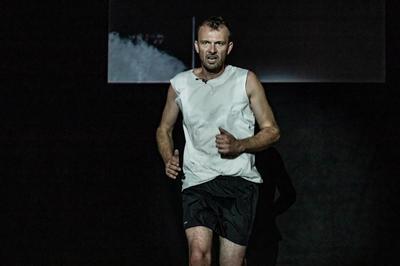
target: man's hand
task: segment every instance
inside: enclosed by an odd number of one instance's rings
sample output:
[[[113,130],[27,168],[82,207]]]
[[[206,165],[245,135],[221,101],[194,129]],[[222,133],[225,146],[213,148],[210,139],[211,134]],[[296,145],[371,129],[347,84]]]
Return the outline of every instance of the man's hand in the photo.
[[[176,148],[174,152],[174,153],[170,158],[168,161],[165,166],[165,171],[167,176],[173,179],[176,179],[177,176],[181,170],[181,169],[179,166],[179,152]]]
[[[244,149],[241,144],[240,141],[235,138],[232,134],[220,127],[219,128],[220,134],[216,135],[216,140],[215,140],[218,151],[221,155],[228,156],[237,156],[244,151]]]

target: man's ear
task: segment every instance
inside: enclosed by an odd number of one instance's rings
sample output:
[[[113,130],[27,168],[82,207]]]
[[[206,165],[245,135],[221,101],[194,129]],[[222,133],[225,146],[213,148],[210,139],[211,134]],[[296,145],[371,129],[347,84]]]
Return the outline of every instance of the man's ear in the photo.
[[[199,53],[199,47],[198,42],[199,41],[195,40],[194,45],[196,52]]]
[[[229,42],[228,45],[228,49],[227,54],[231,54],[230,53],[233,47],[233,42]]]

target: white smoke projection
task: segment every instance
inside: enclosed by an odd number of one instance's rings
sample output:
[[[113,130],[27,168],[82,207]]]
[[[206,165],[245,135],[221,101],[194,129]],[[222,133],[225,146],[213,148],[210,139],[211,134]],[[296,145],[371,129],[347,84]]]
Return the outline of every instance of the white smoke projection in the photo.
[[[113,83],[123,83],[127,82],[132,83],[161,82],[168,82],[176,74],[186,69],[186,66],[178,59],[170,55],[145,41],[141,35],[134,35],[127,38],[120,37],[119,33],[115,32],[109,33],[108,50],[108,82]]]

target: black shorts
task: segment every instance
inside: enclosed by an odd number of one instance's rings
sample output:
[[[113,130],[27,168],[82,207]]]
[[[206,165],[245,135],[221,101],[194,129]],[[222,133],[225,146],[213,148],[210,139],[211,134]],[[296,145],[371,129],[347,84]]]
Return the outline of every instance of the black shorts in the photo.
[[[204,226],[211,229],[220,236],[240,245],[247,246],[254,220],[258,198],[258,184],[253,182],[248,181],[240,177],[230,176],[220,176],[208,182],[185,189],[182,193],[183,215],[183,223],[184,229],[196,226]]]

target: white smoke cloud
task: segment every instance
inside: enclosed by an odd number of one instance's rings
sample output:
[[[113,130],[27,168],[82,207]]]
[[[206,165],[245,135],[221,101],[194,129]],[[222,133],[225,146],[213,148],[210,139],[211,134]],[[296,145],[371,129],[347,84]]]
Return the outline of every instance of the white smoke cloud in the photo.
[[[147,43],[140,35],[127,38],[121,38],[117,32],[109,32],[108,61],[108,82],[167,82],[176,74],[186,69],[186,66],[178,59],[166,53]]]

